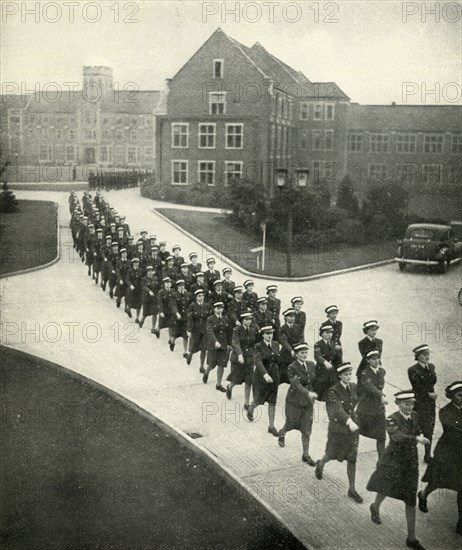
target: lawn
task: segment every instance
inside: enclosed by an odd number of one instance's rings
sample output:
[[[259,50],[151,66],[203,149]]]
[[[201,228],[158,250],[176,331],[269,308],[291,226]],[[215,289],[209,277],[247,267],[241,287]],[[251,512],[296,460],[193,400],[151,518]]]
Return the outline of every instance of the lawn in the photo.
[[[35,549],[58,550],[71,549],[128,550],[287,549],[300,550],[304,547],[267,510],[244,491],[232,485],[201,454],[182,444],[159,426],[151,416],[140,412],[99,387],[57,365],[0,345],[0,384],[2,408],[0,427],[2,438],[1,467],[1,510],[0,546],[2,550]]]
[[[156,208],[159,212],[182,227],[196,237],[242,267],[253,272],[257,272],[256,254],[250,250],[262,244],[227,224],[225,215],[205,212],[200,212],[166,208]],[[390,259],[396,254],[396,240],[381,243],[359,246],[345,246],[336,250],[324,251],[314,251],[305,253],[293,252],[292,259],[292,277],[299,277],[315,275]],[[265,274],[273,276],[286,277],[286,255],[284,251],[267,245],[266,252],[266,259]]]
[[[5,274],[45,264],[51,261],[56,257],[58,236],[57,227],[57,208],[55,202],[39,201],[19,200],[18,205],[18,213],[2,214],[0,220],[0,274]]]

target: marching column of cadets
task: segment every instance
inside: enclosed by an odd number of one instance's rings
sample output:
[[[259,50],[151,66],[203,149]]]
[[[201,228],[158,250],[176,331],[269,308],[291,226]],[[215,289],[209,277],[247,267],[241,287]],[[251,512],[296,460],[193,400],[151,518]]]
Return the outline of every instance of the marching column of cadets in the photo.
[[[254,290],[254,282],[248,278],[241,287],[231,280],[232,270],[227,266],[220,272],[215,269],[215,259],[208,258],[203,269],[196,252],[190,252],[187,263],[178,244],[169,251],[165,241],[157,242],[157,236],[141,230],[139,239],[135,242],[124,216],[119,215],[97,191],[94,198],[85,191],[81,204],[74,191],[70,194],[69,205],[74,246],[87,268],[88,275],[120,305],[123,297],[125,311],[141,327],[151,316],[151,332],[159,339],[162,329],[168,329],[168,347],[174,352],[176,340],[181,338],[184,359],[189,366],[194,355],[199,353],[199,367],[203,383],[207,383],[211,372],[217,367],[216,389],[231,399],[234,387],[244,384],[244,408],[249,420],[253,421],[256,407],[268,402],[268,433],[276,437],[280,447],[285,448],[287,433],[295,429],[301,433],[302,461],[315,468],[315,476],[322,481],[324,468],[330,460],[346,461],[349,487],[347,496],[359,504],[363,502],[355,487],[356,464],[359,436],[376,439],[378,462],[366,488],[377,493],[376,501],[370,505],[371,520],[378,525],[382,522],[379,512],[380,504],[387,496],[404,501],[408,530],[406,544],[410,548],[424,549],[415,536],[415,513],[418,477],[417,443],[425,447],[424,461],[430,466],[424,478],[431,480],[427,490],[419,493],[419,509],[428,512],[427,496],[436,488],[445,487],[457,491],[459,516],[456,532],[462,535],[462,461],[446,460],[446,453],[435,451],[436,466],[430,453],[435,420],[436,378],[435,366],[429,362],[430,350],[426,343],[413,349],[416,364],[408,368],[411,389],[394,394],[398,411],[387,417],[385,408],[388,403],[384,390],[386,372],[381,363],[383,341],[376,336],[380,325],[374,319],[363,323],[364,338],[357,343],[362,358],[356,373],[357,383],[352,382],[352,364],[343,360],[342,323],[337,317],[339,309],[335,304],[325,308],[326,318],[319,327],[319,339],[314,346],[314,362],[308,360],[309,345],[305,343],[306,314],[302,311],[303,297],[296,296],[282,313],[276,285],[266,286],[266,296],[259,297]],[[456,381],[445,390],[451,402],[441,412],[449,407],[449,414],[441,415],[448,456],[462,456],[462,382]],[[329,422],[326,452],[320,460],[314,461],[309,454],[315,400],[325,401]],[[282,383],[289,384],[285,405],[285,423],[279,432],[274,424],[278,390]],[[227,386],[223,387],[223,375],[229,361],[231,367]],[[390,442],[386,448],[386,433]]]

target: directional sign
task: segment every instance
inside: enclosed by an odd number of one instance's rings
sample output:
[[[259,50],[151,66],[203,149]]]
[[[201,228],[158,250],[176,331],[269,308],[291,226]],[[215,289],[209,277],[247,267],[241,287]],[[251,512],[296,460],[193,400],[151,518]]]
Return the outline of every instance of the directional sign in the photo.
[[[256,253],[254,252],[259,252],[263,250],[263,246],[261,246],[254,248],[250,249],[250,251]]]

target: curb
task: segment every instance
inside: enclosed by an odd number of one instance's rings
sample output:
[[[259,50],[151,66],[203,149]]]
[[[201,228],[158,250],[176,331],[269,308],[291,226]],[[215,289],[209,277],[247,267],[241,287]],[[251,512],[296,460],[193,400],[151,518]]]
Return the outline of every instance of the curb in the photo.
[[[56,226],[57,238],[56,240],[57,244],[56,257],[49,262],[21,270],[4,274],[0,274],[0,279],[4,279],[15,276],[22,275],[37,271],[49,267],[58,262],[61,258],[61,246],[60,223],[60,217],[59,206],[57,202],[51,201],[42,201],[45,202],[49,202],[55,205],[56,213]]]
[[[211,253],[222,261],[246,275],[250,276],[255,279],[285,282],[301,282],[315,280],[335,276],[366,269],[370,269],[393,263],[395,263],[395,259],[384,260],[377,262],[330,272],[303,277],[278,277],[250,271],[242,267],[196,237],[158,211],[157,209],[153,208],[152,211],[169,224],[190,238],[207,251]]]
[[[257,502],[257,512],[259,507],[262,507],[279,523],[281,527],[289,532],[299,541],[300,545],[310,550],[315,547],[309,547],[305,544],[301,542],[301,538],[290,528],[285,523],[280,515],[250,487],[246,487],[242,482],[237,475],[232,472],[229,468],[221,464],[216,456],[207,449],[195,443],[195,440],[185,433],[178,430],[165,419],[154,415],[134,402],[113,390],[77,372],[43,358],[17,349],[3,344],[0,348],[4,347],[16,353],[23,354],[30,359],[34,360],[38,357],[49,367],[57,371],[70,377],[80,383],[84,383],[97,390],[108,395],[115,400],[121,403],[144,418],[153,423],[173,437],[182,445],[187,447],[194,452],[201,455],[210,467],[214,469],[225,481],[230,482],[233,487],[239,491],[243,490],[252,498]]]

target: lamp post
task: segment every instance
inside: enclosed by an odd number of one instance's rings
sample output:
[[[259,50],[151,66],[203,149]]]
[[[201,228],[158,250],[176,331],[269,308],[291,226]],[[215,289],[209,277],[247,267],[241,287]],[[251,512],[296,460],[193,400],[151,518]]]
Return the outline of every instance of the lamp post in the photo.
[[[292,250],[293,228],[293,213],[294,199],[290,192],[295,188],[301,188],[306,187],[308,182],[309,170],[305,168],[298,168],[294,170],[295,178],[291,175],[287,169],[284,168],[275,170],[277,187],[281,190],[286,189],[285,204],[286,202],[288,208],[287,241],[286,255],[287,277],[292,277],[292,271],[291,267],[292,263]]]

